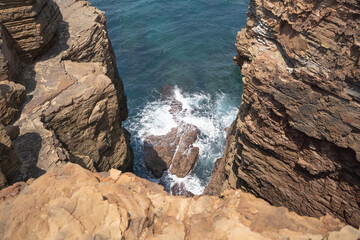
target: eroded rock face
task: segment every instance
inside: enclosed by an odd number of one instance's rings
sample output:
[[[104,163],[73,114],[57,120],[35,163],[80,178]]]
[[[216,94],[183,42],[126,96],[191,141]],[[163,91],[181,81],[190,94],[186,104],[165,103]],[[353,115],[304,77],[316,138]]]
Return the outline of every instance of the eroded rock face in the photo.
[[[31,60],[45,50],[45,49],[56,31],[62,16],[58,7],[53,0],[16,1],[8,0],[2,0],[0,6],[0,20],[11,36],[11,43],[15,48],[19,55],[24,60]]]
[[[34,61],[26,63],[18,81],[25,86],[28,98],[19,118],[16,122],[20,127],[20,136],[15,142],[17,154],[25,160],[15,180],[24,181],[31,177],[38,177],[51,168],[63,165],[69,161],[75,162],[92,171],[105,171],[111,168],[118,168],[122,170],[131,170],[133,156],[129,141],[129,133],[121,127],[121,122],[127,118],[127,104],[122,82],[117,71],[114,53],[107,34],[105,14],[91,5],[88,1],[60,0],[54,1],[23,2],[26,6],[20,8],[21,3],[7,5],[6,12],[14,11],[12,17],[18,14],[19,9],[25,10],[24,17],[32,9],[30,14],[37,14],[30,18],[28,29],[32,29],[32,21],[44,23],[44,26],[37,26],[37,30],[40,34],[43,42],[36,40],[37,36],[29,35],[24,44],[30,44],[33,40],[39,43],[40,51],[29,49],[25,52],[30,58],[48,49]],[[54,33],[43,33],[48,28],[55,29]],[[42,6],[40,13],[36,10],[38,6]],[[25,27],[20,29],[26,35]],[[49,42],[52,35],[51,44],[43,45]],[[14,34],[9,30],[10,35]]]
[[[22,65],[22,64],[19,57],[17,52],[16,52],[14,44],[12,44],[11,36],[10,35],[6,29],[2,24],[0,20],[0,81],[8,80],[11,81],[17,81],[17,78],[20,73]]]
[[[7,134],[5,127],[0,123],[0,189],[6,186],[8,181],[18,170],[20,168],[21,162],[16,153],[13,146],[11,139]]]
[[[106,173],[93,174],[77,165],[68,164],[61,168],[51,170],[37,180],[18,184],[0,192],[0,235],[7,239],[22,239],[30,237],[34,239],[78,239],[93,238],[114,239],[248,239],[323,239],[332,234],[352,234],[356,236],[360,231],[348,226],[339,232],[332,233],[340,230],[345,224],[329,216],[318,218],[302,217],[281,207],[279,208],[271,206],[266,202],[240,190],[223,192],[222,198],[206,196],[192,198],[169,196],[160,185],[141,179],[130,173],[123,174],[116,169]]]
[[[235,59],[242,68],[244,85],[243,100],[224,155],[225,167],[225,187],[246,189],[276,205],[282,205],[301,214],[315,216],[330,213],[355,226],[360,225],[360,203],[359,199],[360,183],[360,90],[359,46],[360,7],[357,1],[264,1],[250,0],[247,25],[237,36],[238,55]]]
[[[19,84],[5,80],[6,81],[0,81],[0,123],[7,125],[11,123],[14,120],[18,113],[26,97],[25,91],[25,87]]]

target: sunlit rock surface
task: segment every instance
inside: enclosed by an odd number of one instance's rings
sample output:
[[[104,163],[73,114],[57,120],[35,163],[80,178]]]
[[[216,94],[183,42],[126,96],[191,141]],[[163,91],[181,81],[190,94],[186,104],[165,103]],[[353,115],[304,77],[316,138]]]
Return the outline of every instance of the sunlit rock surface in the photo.
[[[225,184],[212,194],[216,194],[227,188],[242,188],[278,206],[284,206],[303,215],[319,216],[329,213],[357,227],[360,223],[360,90],[359,46],[360,6],[358,1],[312,1],[300,0],[296,1],[250,0],[247,25],[238,35],[236,45],[238,52],[235,60],[242,68],[244,86],[243,99],[237,118],[230,132],[220,174],[224,174]],[[220,182],[213,181],[209,188],[215,189]]]
[[[61,168],[51,170],[36,180],[18,184],[5,189],[0,192],[0,235],[5,239],[22,239],[26,238],[37,239],[126,239],[322,239],[330,234],[358,236],[359,231],[349,226],[341,230],[344,224],[329,216],[318,218],[302,217],[282,207],[278,208],[271,206],[266,202],[240,190],[233,190],[225,191],[221,197],[204,196],[191,198],[170,196],[165,192],[161,186],[137,177],[131,173],[122,173],[117,170],[95,174],[76,165],[70,163]],[[336,234],[329,232],[342,230]]]

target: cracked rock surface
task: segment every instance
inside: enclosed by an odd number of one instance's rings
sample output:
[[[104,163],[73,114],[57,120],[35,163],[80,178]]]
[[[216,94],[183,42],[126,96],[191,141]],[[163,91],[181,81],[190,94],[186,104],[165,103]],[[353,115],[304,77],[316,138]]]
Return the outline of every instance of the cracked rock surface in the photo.
[[[360,231],[349,226],[345,227],[343,223],[329,216],[319,218],[303,217],[282,207],[278,208],[271,206],[266,202],[240,190],[226,190],[221,197],[204,196],[191,198],[180,196],[169,196],[160,185],[137,177],[131,173],[124,173],[113,169],[108,172],[94,173],[84,169],[78,165],[68,163],[64,167],[51,170],[36,180],[17,184],[0,191],[0,235],[7,239],[23,239],[31,235],[31,239],[230,239],[328,239],[334,239],[333,236],[343,239],[356,239]]]
[[[236,45],[239,54],[234,58],[242,68],[244,85],[243,98],[237,118],[232,127],[223,159],[222,170],[218,170],[218,179],[226,179],[224,184],[214,181],[208,188],[213,195],[227,188],[242,188],[278,206],[284,206],[303,215],[318,216],[328,213],[358,227],[360,223],[360,72],[359,64],[360,46],[360,6],[358,1],[337,0],[315,1],[300,0],[296,1],[250,0],[246,27],[238,33]],[[223,184],[222,188],[215,188],[216,184]]]

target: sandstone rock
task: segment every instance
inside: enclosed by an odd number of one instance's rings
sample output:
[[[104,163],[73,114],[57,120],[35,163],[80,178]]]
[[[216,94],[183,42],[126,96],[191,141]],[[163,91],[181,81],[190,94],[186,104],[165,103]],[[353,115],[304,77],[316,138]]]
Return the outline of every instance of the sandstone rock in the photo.
[[[360,230],[354,228],[350,226],[345,226],[339,231],[329,233],[327,237],[324,239],[329,240],[345,239],[350,240],[358,240],[360,237]]]
[[[238,55],[235,59],[242,67],[244,87],[242,103],[224,154],[226,179],[224,187],[236,188],[240,187],[261,197],[278,206],[282,205],[303,215],[318,216],[329,213],[355,226],[360,225],[360,206],[356,197],[360,189],[360,130],[359,83],[360,79],[358,34],[360,23],[360,5],[352,1],[295,1],[262,1],[254,0],[250,2],[247,25],[237,36]]]
[[[16,50],[21,58],[24,59],[30,60],[39,55],[46,47],[52,38],[62,17],[59,8],[53,0],[38,0],[34,1],[4,1],[0,6],[0,20],[11,36],[12,40],[11,44],[15,46]]]
[[[20,128],[17,126],[10,125],[5,127],[6,134],[10,137],[11,141],[13,141],[19,136],[20,132]]]
[[[16,153],[12,144],[10,137],[6,134],[6,130],[2,124],[0,124],[0,188],[6,186],[7,182],[16,172],[19,168],[21,164],[21,162]]]
[[[16,84],[16,83],[5,80],[6,81],[0,81],[0,123],[7,125],[11,123],[15,118],[18,114],[19,110],[24,102],[26,97],[25,91],[25,87],[20,84]]]
[[[83,239],[87,238],[118,239],[322,239],[327,236],[333,231],[338,231],[345,225],[339,221],[329,216],[319,218],[303,217],[289,211],[283,207],[279,208],[271,206],[266,202],[240,190],[225,191],[221,198],[205,196],[193,198],[170,196],[158,185],[137,177],[133,174],[112,170],[110,174],[93,174],[77,165],[68,164],[63,167],[51,170],[29,185],[22,184],[0,192],[0,234],[5,239]],[[344,234],[342,229],[338,234]]]
[[[57,133],[57,137],[65,144],[72,155],[72,160],[93,171],[103,171],[113,168],[118,168],[124,170],[132,170],[132,155],[129,149],[129,133],[119,125],[120,120],[119,116],[118,101],[115,87],[110,78],[102,73],[102,64],[82,63],[76,63],[65,61],[65,69],[72,78],[77,80],[78,84],[74,84],[65,89],[57,96],[51,100],[49,106],[43,113],[43,121],[46,127]],[[89,72],[93,74],[86,74]]]
[[[1,20],[0,23],[0,82],[6,80],[12,81],[16,81],[18,76],[20,73],[22,64],[13,44],[11,42],[11,38],[9,34],[5,28],[1,23]]]
[[[144,143],[144,161],[147,168],[151,170],[155,177],[160,178],[163,174],[163,172],[169,168],[176,150],[176,141],[177,129],[173,128],[170,132],[165,135],[157,136],[152,135],[145,138]]]
[[[33,14],[31,21],[35,19],[48,24],[48,28],[53,28],[59,21],[57,8],[61,9],[59,13],[63,20],[58,26],[55,34],[47,51],[41,55],[32,63],[27,63],[19,80],[26,88],[28,99],[16,124],[20,126],[20,136],[15,142],[17,153],[24,159],[23,164],[14,180],[25,181],[32,177],[38,177],[51,168],[58,167],[69,161],[75,162],[93,171],[105,171],[111,168],[119,168],[123,170],[132,169],[132,152],[129,142],[130,134],[121,126],[121,122],[127,117],[126,99],[122,83],[117,71],[114,53],[107,34],[105,14],[92,6],[88,1],[59,0],[55,2],[51,1],[40,1],[32,6],[32,2],[21,8],[24,14]],[[9,6],[6,12],[14,12],[20,15],[19,8]],[[39,4],[48,10],[36,10]],[[37,51],[29,50],[29,54],[33,56]],[[44,44],[50,36],[46,35],[44,39]],[[54,13],[52,17],[48,15],[49,11]],[[44,48],[41,41],[39,47]],[[26,144],[32,141],[32,145]]]
[[[205,195],[217,195],[223,191],[223,184],[226,178],[225,177],[225,161],[222,160],[222,158],[220,158],[216,160],[212,173],[211,178],[203,193]]]
[[[1,189],[7,186],[7,180],[1,169],[0,170],[0,189]]]

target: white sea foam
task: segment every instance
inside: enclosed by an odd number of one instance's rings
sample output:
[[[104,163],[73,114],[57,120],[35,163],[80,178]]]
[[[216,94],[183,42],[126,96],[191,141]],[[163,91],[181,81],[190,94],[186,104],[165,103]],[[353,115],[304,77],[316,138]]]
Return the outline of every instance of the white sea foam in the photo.
[[[140,123],[138,131],[138,135],[142,137],[146,135],[163,135],[169,132],[172,128],[177,127],[177,125],[169,111],[170,110],[170,106],[160,102],[152,102],[154,103],[149,103],[141,113]]]
[[[220,93],[214,96],[202,93],[191,94],[185,93],[176,86],[174,90],[175,100],[182,102],[183,114],[182,121],[196,126],[199,130],[199,135],[197,140],[193,145],[199,147],[199,157],[194,169],[184,178],[179,178],[167,171],[164,174],[161,179],[156,179],[146,168],[143,161],[143,141],[146,135],[164,135],[177,125],[169,111],[171,105],[167,102],[159,101],[149,102],[143,110],[139,112],[133,121],[127,126],[133,134],[132,138],[135,155],[135,172],[140,176],[161,184],[169,191],[174,183],[183,183],[188,191],[200,195],[203,191],[210,179],[213,166],[215,161],[222,156],[225,145],[226,134],[225,128],[229,127],[236,117],[237,111],[237,107],[226,94]]]

